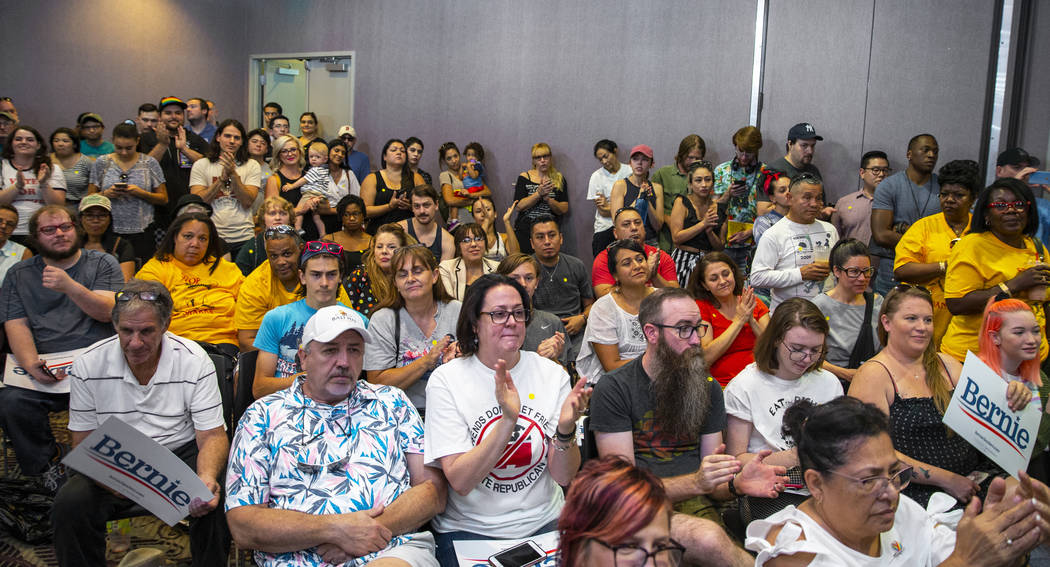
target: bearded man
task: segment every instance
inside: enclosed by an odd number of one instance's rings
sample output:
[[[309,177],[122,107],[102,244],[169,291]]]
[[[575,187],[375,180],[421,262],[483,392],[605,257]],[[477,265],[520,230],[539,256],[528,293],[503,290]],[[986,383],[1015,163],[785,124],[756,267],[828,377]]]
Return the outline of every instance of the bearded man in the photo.
[[[589,428],[594,432],[600,456],[617,455],[640,467],[648,469],[661,478],[674,507],[672,537],[686,547],[686,560],[711,565],[752,565],[755,560],[729,538],[711,498],[723,501],[742,495],[773,498],[784,488],[786,469],[765,464],[766,451],[744,466],[733,456],[726,454],[721,434],[727,423],[721,387],[710,375],[699,342],[708,329],[693,298],[681,288],[661,288],[643,299],[637,316],[648,346],[644,355],[600,378],[592,394]]]

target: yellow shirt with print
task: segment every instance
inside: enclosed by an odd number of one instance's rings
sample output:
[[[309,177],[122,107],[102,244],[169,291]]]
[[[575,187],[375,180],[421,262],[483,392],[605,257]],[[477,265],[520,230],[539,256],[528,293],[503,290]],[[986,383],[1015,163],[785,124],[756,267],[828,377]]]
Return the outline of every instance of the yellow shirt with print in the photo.
[[[268,260],[261,264],[246,277],[239,293],[234,320],[234,325],[237,330],[258,330],[265,314],[275,308],[304,298],[297,293],[298,286],[291,291],[286,290],[283,284],[274,276]],[[344,288],[340,284],[337,301],[345,306],[351,304]]]
[[[947,262],[952,248],[952,241],[958,237],[946,221],[943,212],[920,219],[912,224],[900,239],[896,247],[894,266],[894,271],[907,263],[930,263]],[[944,277],[942,276],[931,282],[916,282],[930,290],[934,304],[934,345],[939,347],[952,316],[944,301]],[[967,233],[969,229],[969,220],[963,233]]]
[[[1016,248],[1002,242],[990,232],[967,234],[955,244],[949,257],[944,293],[946,298],[960,298],[973,291],[995,287],[1015,277],[1032,263],[1039,261],[1042,255],[1031,237],[1025,237],[1025,249]],[[941,344],[941,351],[963,362],[968,351],[978,352],[978,334],[983,321],[983,306],[981,312],[967,315],[957,315],[952,318]],[[1026,301],[1023,293],[1018,295],[1017,299],[1025,300],[1032,308],[1040,328],[1045,328],[1045,316],[1041,303]],[[1043,333],[1040,346],[1040,359],[1045,359],[1048,351],[1046,337]]]
[[[235,264],[221,259],[212,273],[212,264],[203,262],[191,268],[173,257],[163,262],[152,257],[136,274],[137,278],[159,281],[171,292],[174,305],[169,331],[187,339],[215,344],[226,343],[237,345],[237,333],[233,323],[237,299],[244,277]]]

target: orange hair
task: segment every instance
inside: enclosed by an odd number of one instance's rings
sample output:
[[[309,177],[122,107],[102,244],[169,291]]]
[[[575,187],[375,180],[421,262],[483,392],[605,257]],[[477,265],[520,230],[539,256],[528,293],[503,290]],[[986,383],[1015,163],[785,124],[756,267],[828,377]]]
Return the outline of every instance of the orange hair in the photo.
[[[995,302],[993,297],[985,308],[982,327],[979,333],[979,358],[998,374],[1003,375],[1000,347],[992,340],[991,332],[999,333],[1002,329],[1004,313],[1025,312],[1033,313],[1031,307],[1027,304],[1020,300],[1011,298]],[[1023,381],[1041,386],[1040,369],[1040,362],[1038,358],[1021,362],[1019,374]]]

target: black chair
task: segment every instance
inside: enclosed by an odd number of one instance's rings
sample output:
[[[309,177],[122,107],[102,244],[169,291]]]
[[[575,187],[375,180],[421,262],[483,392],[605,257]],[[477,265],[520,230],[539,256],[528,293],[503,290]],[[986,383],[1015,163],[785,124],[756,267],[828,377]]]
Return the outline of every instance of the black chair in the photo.
[[[234,372],[234,388],[231,421],[231,432],[235,429],[242,415],[255,399],[253,393],[253,385],[258,354],[258,350],[240,353]]]

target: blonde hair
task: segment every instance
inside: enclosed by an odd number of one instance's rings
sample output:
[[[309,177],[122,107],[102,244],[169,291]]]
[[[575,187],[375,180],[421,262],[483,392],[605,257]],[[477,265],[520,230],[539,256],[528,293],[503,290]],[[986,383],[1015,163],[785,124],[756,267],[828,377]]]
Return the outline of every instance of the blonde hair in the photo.
[[[563,188],[563,175],[558,171],[554,165],[554,160],[552,151],[549,145],[544,142],[540,142],[531,147],[531,154],[534,158],[538,152],[541,153],[545,152],[551,155],[550,162],[549,176],[553,184],[559,189]]]
[[[418,241],[409,235],[402,226],[396,223],[388,223],[380,226],[373,237],[371,246],[364,254],[362,259],[363,265],[367,273],[373,296],[376,301],[376,310],[384,306],[393,305],[399,298],[398,292],[394,286],[392,276],[386,274],[376,260],[374,252],[379,235],[385,233],[392,234],[399,240],[402,248]]]
[[[289,201],[278,195],[266,198],[256,212],[254,219],[255,226],[259,229],[264,229],[264,216],[266,212],[274,208],[283,210],[289,215],[289,223],[293,223],[295,218],[294,207]]]
[[[273,145],[273,153],[269,164],[272,171],[277,172],[281,165],[280,156],[280,152],[289,143],[293,143],[298,152],[297,164],[300,169],[304,167],[305,157],[302,146],[297,137],[290,135],[283,135],[274,140]]]
[[[324,155],[327,164],[329,157],[329,152],[330,148],[325,142],[321,141],[314,141],[307,147],[307,152],[314,151]]]

